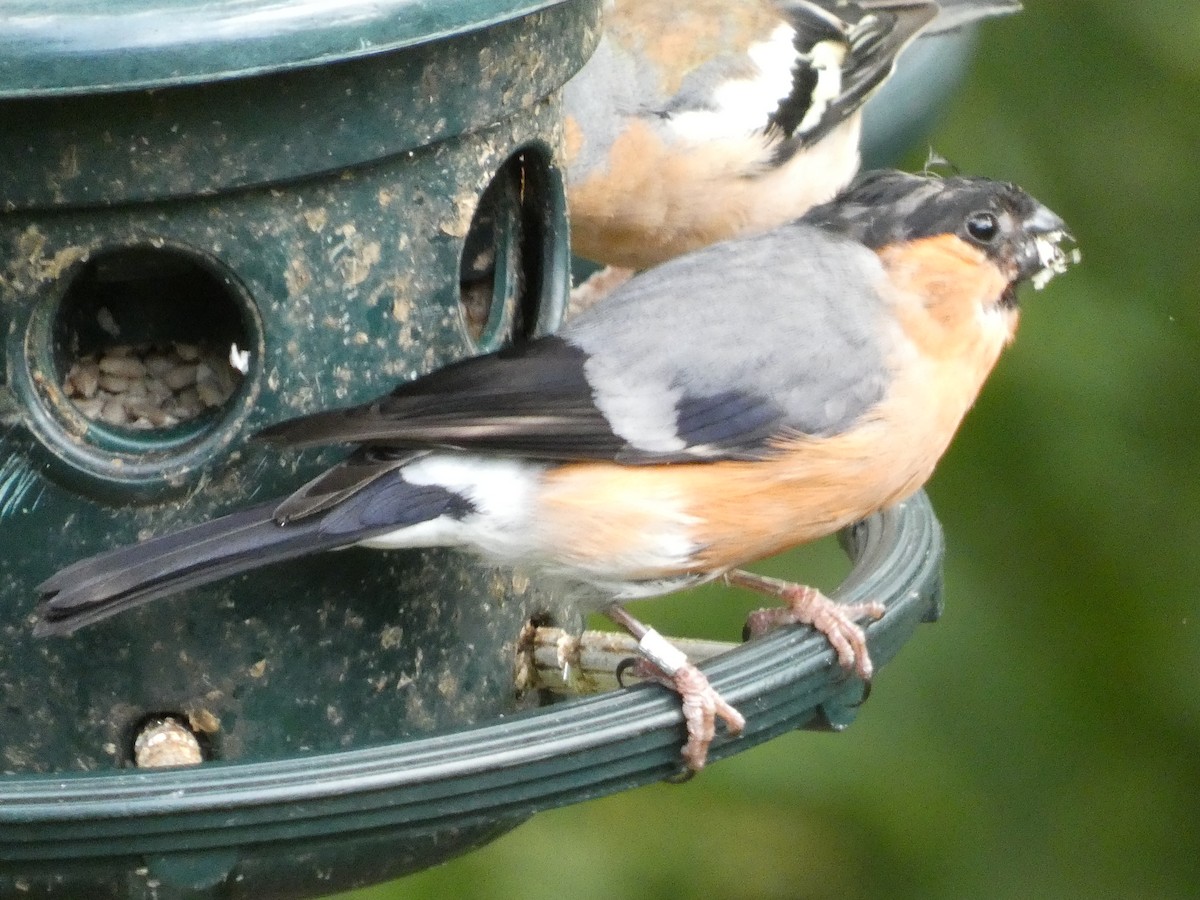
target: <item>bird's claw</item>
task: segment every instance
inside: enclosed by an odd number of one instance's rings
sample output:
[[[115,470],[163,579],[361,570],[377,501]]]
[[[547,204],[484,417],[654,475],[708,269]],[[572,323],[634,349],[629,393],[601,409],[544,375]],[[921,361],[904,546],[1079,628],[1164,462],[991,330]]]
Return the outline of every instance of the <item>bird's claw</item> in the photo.
[[[628,687],[624,680],[625,673],[637,667],[639,659],[635,657],[626,657],[620,661],[616,667],[614,674],[619,686],[622,688]]]
[[[680,695],[688,735],[688,739],[680,752],[687,770],[692,773],[703,768],[706,763],[708,750],[715,736],[717,719],[723,721],[730,734],[736,735],[741,733],[746,724],[744,717],[713,688],[705,675],[693,663],[687,662],[670,676],[647,659],[636,659],[627,668],[636,677],[657,682],[671,689]]]
[[[792,624],[809,625],[824,635],[835,651],[840,665],[866,681],[870,681],[874,670],[864,629],[855,621],[862,618],[877,620],[887,611],[882,604],[874,601],[841,605],[814,588],[739,571],[726,576],[729,582],[779,597],[787,606],[757,610],[747,617],[745,634],[747,638],[757,637],[783,625]]]

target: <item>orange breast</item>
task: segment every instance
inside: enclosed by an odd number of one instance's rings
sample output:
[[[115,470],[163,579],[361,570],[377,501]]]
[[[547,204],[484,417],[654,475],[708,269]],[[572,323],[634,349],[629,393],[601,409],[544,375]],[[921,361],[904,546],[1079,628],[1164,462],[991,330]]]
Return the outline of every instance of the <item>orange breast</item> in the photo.
[[[828,535],[915,491],[926,480],[948,439],[913,443],[907,434],[882,421],[874,421],[835,438],[793,440],[782,446],[778,457],[760,462],[724,462],[635,467],[598,463],[575,464],[558,468],[548,474],[538,510],[559,548],[568,548],[572,565],[598,569],[619,568],[626,579],[656,578],[696,571],[722,571]]]
[[[689,145],[670,143],[644,120],[629,118],[607,152],[606,167],[569,184],[568,198],[572,216],[572,247],[579,255],[630,268],[643,268],[680,254],[736,235],[746,227],[747,203],[732,196],[748,194],[747,171],[766,153],[764,138],[748,136],[730,147],[715,141],[700,151]],[[581,144],[586,139],[577,122],[567,119],[567,138]]]
[[[850,180],[857,168],[861,118],[855,114],[812,148],[797,152],[784,164],[768,163],[773,147],[765,134],[731,135],[697,144],[678,137],[670,139],[640,119],[629,119],[607,152],[606,166],[567,186],[572,219],[572,247],[580,256],[638,270],[734,236],[767,230],[798,218],[816,204],[827,201]],[[578,123],[566,119],[567,145],[578,147],[587,139]]]

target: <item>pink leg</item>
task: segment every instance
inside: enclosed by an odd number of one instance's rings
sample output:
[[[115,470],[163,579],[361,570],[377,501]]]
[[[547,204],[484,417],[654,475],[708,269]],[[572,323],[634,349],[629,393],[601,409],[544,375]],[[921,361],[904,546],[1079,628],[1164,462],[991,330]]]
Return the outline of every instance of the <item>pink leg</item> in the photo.
[[[745,726],[745,718],[713,688],[705,675],[680,652],[654,631],[633,617],[619,605],[613,604],[605,610],[606,615],[637,639],[643,656],[634,663],[631,672],[637,677],[655,681],[677,692],[681,697],[688,739],[681,751],[686,766],[692,771],[699,771],[706,763],[708,749],[715,735],[717,718],[723,719],[730,734],[739,734]]]
[[[874,672],[863,629],[854,620],[865,617],[878,620],[885,612],[884,605],[874,602],[846,605],[835,602],[814,588],[741,570],[731,570],[723,576],[728,584],[739,586],[782,600],[787,606],[757,610],[747,618],[747,630],[752,638],[785,624],[805,624],[813,627],[825,635],[835,650],[840,664],[846,669],[855,671],[863,680],[869,680]]]

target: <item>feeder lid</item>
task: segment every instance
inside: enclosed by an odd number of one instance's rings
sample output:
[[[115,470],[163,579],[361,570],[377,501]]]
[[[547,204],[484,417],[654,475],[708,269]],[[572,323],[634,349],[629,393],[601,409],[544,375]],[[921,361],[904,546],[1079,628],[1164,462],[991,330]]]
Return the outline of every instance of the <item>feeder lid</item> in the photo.
[[[158,88],[240,77],[264,72],[307,67],[390,51],[487,27],[557,5],[564,0],[233,0],[60,0],[50,5],[41,0],[6,0],[0,19],[0,99]]]

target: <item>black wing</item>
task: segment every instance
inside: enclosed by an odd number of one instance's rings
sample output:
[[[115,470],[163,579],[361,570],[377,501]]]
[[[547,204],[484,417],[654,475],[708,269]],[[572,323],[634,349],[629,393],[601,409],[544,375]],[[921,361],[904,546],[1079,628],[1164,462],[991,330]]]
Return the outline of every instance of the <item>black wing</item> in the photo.
[[[891,0],[857,3],[810,2],[806,0],[792,0],[775,4],[795,30],[794,45],[799,56],[793,74],[793,89],[772,116],[768,128],[783,138],[776,155],[784,160],[803,147],[812,145],[863,105],[872,93],[889,78],[900,52],[938,16],[939,8],[936,2],[897,2]],[[818,73],[813,54],[814,47],[826,41],[844,45],[846,55],[841,65],[840,88],[834,97],[820,97],[818,91]],[[813,116],[814,104],[820,108]]]
[[[561,337],[549,336],[488,355],[463,360],[398,387],[389,394],[362,406],[307,415],[262,430],[255,438],[300,448],[344,442],[396,451],[447,448],[551,460],[614,460],[632,464],[761,456],[781,421],[781,413],[768,399],[731,391],[705,396],[680,396],[673,406],[674,421],[666,423],[678,438],[675,450],[649,450],[616,432],[597,402],[586,372],[587,353]],[[338,484],[313,484],[314,493],[337,497]],[[387,460],[376,456],[369,465],[387,469]],[[635,389],[626,398],[630,404],[640,403]],[[646,392],[660,389],[647,383]]]

